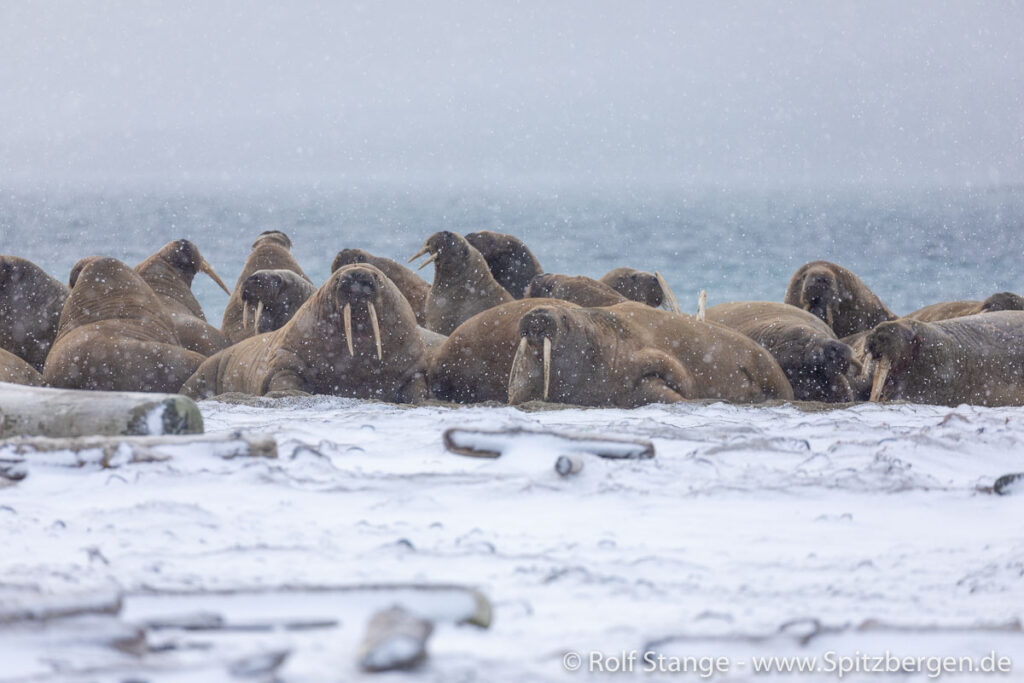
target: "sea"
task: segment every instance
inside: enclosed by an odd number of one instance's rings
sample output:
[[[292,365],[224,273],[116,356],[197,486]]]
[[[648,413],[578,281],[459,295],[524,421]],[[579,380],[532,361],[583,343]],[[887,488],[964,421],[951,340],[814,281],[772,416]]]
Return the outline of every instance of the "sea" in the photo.
[[[293,239],[296,258],[315,282],[325,281],[335,252],[353,246],[404,262],[436,230],[465,233],[485,229],[513,234],[526,241],[546,271],[597,277],[619,265],[663,273],[685,310],[694,311],[699,290],[706,290],[709,304],[743,300],[782,300],[791,273],[808,260],[826,259],[855,271],[898,314],[940,301],[983,298],[998,291],[1024,292],[1024,186],[938,188],[928,189],[864,188],[758,190],[721,188],[531,186],[527,189],[406,186],[392,183],[331,185],[315,182],[275,186],[172,189],[69,189],[65,188],[0,190],[0,252],[29,258],[63,282],[77,259],[94,254],[112,256],[134,265],[174,238],[192,239],[229,286],[236,280],[254,239],[264,230],[283,230]],[[227,297],[209,279],[199,275],[193,287],[210,320],[219,322]]]

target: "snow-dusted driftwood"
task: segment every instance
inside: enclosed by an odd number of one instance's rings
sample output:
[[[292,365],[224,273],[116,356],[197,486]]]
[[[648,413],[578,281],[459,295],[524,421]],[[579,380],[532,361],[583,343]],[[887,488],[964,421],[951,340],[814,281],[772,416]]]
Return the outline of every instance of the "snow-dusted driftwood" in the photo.
[[[167,461],[202,454],[228,459],[236,457],[277,457],[277,445],[273,437],[261,434],[236,433],[216,435],[125,436],[119,437],[92,436],[72,438],[18,437],[0,441],[0,473],[7,473],[8,478],[17,478],[16,474],[26,466],[39,464],[69,467],[88,467],[115,468],[134,463]]]
[[[9,589],[0,590],[0,627],[21,622],[38,622],[89,615],[117,615],[121,609],[121,594],[114,589],[94,590],[88,593],[78,593],[71,595],[48,594],[26,589]]]
[[[194,401],[182,395],[127,392],[110,392],[55,389],[0,383],[0,438],[20,436],[74,437],[92,435],[141,435],[194,434],[203,432],[203,424],[200,412]]]
[[[359,651],[359,665],[364,670],[370,672],[410,669],[422,663],[427,657],[426,644],[433,631],[433,623],[415,615],[397,605],[375,613],[369,622]]]
[[[583,459],[576,455],[559,455],[555,463],[554,469],[560,476],[567,477],[578,473],[583,470],[584,463]]]
[[[585,435],[518,428],[493,431],[453,428],[444,432],[444,444],[449,451],[462,455],[487,458],[496,458],[514,451],[532,452],[558,456],[587,453],[610,459],[646,459],[654,457],[654,445],[649,441]]]

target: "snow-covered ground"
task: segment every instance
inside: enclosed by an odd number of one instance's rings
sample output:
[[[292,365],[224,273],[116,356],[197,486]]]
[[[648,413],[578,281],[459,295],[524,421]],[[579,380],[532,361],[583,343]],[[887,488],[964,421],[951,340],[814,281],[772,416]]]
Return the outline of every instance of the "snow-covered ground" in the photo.
[[[1015,680],[1024,670],[1024,496],[984,492],[1000,475],[1024,471],[1024,410],[868,404],[828,411],[708,403],[620,410],[411,407],[320,397],[202,404],[207,433],[273,433],[280,457],[222,459],[202,451],[163,462],[77,468],[29,462],[26,479],[0,489],[0,612],[16,604],[123,600],[119,613],[0,629],[0,680],[215,680],[274,671],[282,681],[382,679],[443,681],[654,680],[642,657],[730,657],[712,680],[774,680],[752,672],[754,655],[819,656],[819,674],[781,676],[778,680],[838,680],[838,656],[874,656],[1011,657],[1017,673],[1004,676],[958,675],[951,680]],[[657,453],[651,460],[613,460],[584,455],[583,471],[563,479],[553,470],[557,454],[543,440],[490,460],[446,452],[441,435],[449,427],[492,429],[515,427],[651,440]],[[413,674],[360,674],[357,647],[370,613],[395,601],[438,618],[427,663]],[[140,623],[210,612],[233,622],[304,622],[303,628],[211,630],[139,629]],[[489,629],[456,623],[469,593],[387,590],[389,584],[442,584],[478,588],[494,605]],[[606,669],[625,665],[636,652],[632,676],[586,671],[600,659]],[[692,671],[664,680],[703,680]],[[843,680],[875,680],[877,675],[847,674]],[[927,671],[897,680],[928,680]]]

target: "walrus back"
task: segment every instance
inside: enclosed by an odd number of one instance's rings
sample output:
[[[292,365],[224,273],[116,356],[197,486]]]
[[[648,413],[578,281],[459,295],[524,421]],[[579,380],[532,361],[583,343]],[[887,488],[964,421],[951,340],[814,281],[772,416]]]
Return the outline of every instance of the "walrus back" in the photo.
[[[187,379],[181,388],[181,393],[197,400],[210,398],[224,393],[235,392],[259,396],[265,394],[271,360],[278,345],[279,330],[246,339],[205,359],[192,376]]]

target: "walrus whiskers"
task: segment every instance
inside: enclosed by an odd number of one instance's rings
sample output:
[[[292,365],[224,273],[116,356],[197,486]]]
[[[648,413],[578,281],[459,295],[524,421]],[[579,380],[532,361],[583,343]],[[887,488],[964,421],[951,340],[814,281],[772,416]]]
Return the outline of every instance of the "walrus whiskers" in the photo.
[[[264,308],[264,302],[260,299],[257,304],[255,315],[253,328],[255,333],[259,333],[259,325],[262,315]]]
[[[875,402],[881,400],[882,391],[891,369],[891,360],[887,358],[882,358],[876,364],[870,397],[870,401]]]
[[[215,271],[211,265],[204,259],[202,259],[198,266],[199,271],[206,274],[218,284],[230,297],[231,291]]]
[[[550,379],[551,353],[551,348],[552,346],[550,338],[544,336],[543,345],[543,368],[544,380],[543,399],[548,400]]]
[[[666,281],[659,271],[655,271],[654,273],[659,285],[662,289],[665,301],[663,302],[672,313],[681,313],[682,311],[677,299]]]
[[[368,302],[367,306],[374,335],[377,353],[378,361],[382,361],[382,344],[378,318],[377,315],[376,310],[372,302]]]
[[[350,356],[354,356],[354,348],[352,336],[351,304],[346,303],[343,309],[344,332],[346,339],[347,347],[350,353]]]

